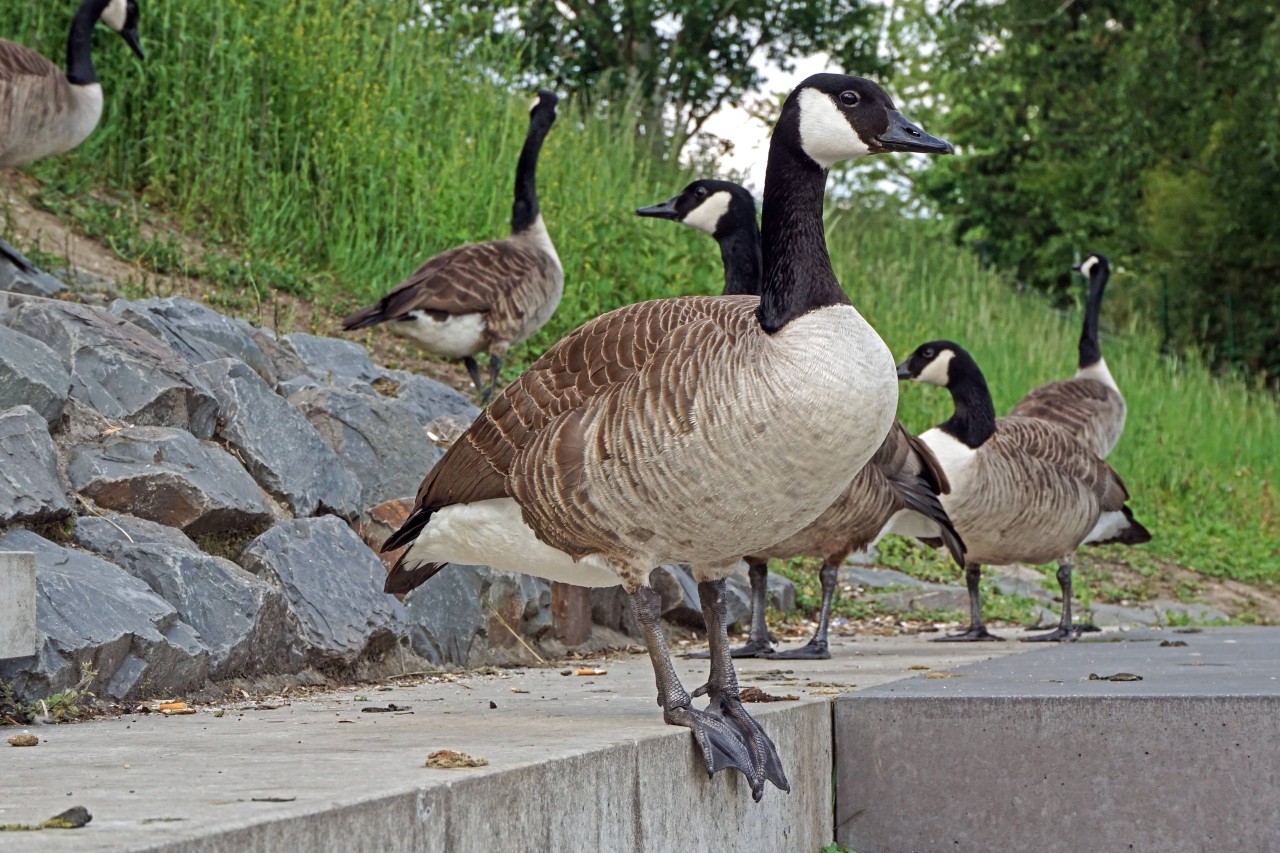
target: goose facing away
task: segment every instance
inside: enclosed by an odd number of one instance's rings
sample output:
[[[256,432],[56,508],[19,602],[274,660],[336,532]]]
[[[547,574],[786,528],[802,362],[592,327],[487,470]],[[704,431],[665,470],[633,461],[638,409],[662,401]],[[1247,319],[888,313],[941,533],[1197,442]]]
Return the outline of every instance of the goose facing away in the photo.
[[[780,543],[745,558],[750,571],[752,617],[748,642],[730,653],[735,657],[764,657],[786,659],[829,659],[828,626],[840,568],[851,552],[864,549],[898,524],[907,528],[904,533],[943,538],[958,564],[964,566],[963,546],[937,496],[947,490],[946,479],[929,449],[896,421],[881,446],[830,507],[804,529]],[[759,295],[761,286],[759,236],[753,196],[744,187],[728,181],[697,180],[669,200],[636,211],[640,216],[670,219],[713,235],[719,244],[725,271],[724,294]],[[769,558],[818,557],[824,560],[819,573],[823,595],[816,635],[805,645],[788,651],[773,652],[765,618]]]
[[[1030,391],[1010,410],[1010,415],[1039,418],[1062,425],[1100,457],[1106,458],[1118,442],[1126,421],[1126,403],[1102,356],[1099,343],[1099,314],[1109,276],[1109,264],[1104,255],[1090,254],[1076,269],[1087,278],[1089,287],[1079,345],[1078,370],[1073,378],[1044,384]]]
[[[530,108],[530,123],[515,173],[511,235],[505,239],[461,246],[431,257],[382,300],[343,319],[343,329],[350,331],[388,322],[391,332],[409,339],[419,348],[443,356],[462,359],[477,390],[486,403],[495,390],[503,359],[510,348],[532,337],[553,315],[563,295],[563,269],[540,212],[536,183],[537,162],[544,140],[555,120],[558,99],[552,92],[541,90]],[[491,359],[488,382],[483,382],[475,355],[487,351]]]
[[[726,634],[724,581],[744,552],[767,547],[797,531],[827,508],[848,483],[843,471],[858,470],[873,454],[892,424],[897,397],[892,358],[882,340],[850,304],[831,269],[823,235],[822,206],[827,167],[839,160],[888,151],[950,152],[950,146],[907,123],[880,87],[862,78],[826,74],[809,77],[787,98],[771,140],[766,184],[763,298],[687,296],[629,305],[596,318],[558,342],[496,397],[430,472],[419,490],[415,509],[384,548],[409,546],[386,580],[387,592],[408,592],[451,562],[477,563],[587,586],[623,585],[644,634],[666,722],[691,728],[709,773],[734,766],[746,775],[758,800],[767,780],[785,791],[789,787],[774,745],[742,707]],[[709,695],[708,710],[694,709],[674,670],[647,580],[653,567],[670,562],[690,563],[697,581],[713,653],[709,681],[693,695]]]
[[[933,451],[951,483],[951,491],[941,501],[965,541],[967,552],[966,579],[970,600],[971,624],[965,633],[944,639],[961,640],[999,639],[987,631],[981,619],[978,583],[982,564],[1055,562],[1064,605],[1058,629],[1026,640],[1068,640],[1073,638],[1071,610],[1071,558],[1080,545],[1118,543],[1133,545],[1150,541],[1150,532],[1136,520],[1126,503],[1129,495],[1117,472],[1061,425],[1045,420],[1015,416],[997,419],[988,386],[978,365],[967,351],[951,341],[934,341],[921,346],[897,368],[900,377],[948,388],[956,408],[951,419],[919,436]]]
[[[68,37],[65,73],[38,52],[17,43],[0,39],[0,167],[15,167],[71,150],[84,141],[97,126],[103,110],[103,93],[92,59],[92,35],[95,24],[100,20],[119,34],[139,58],[144,58],[137,34],[138,9],[135,0],[83,0],[72,21]],[[0,240],[0,251],[27,272],[35,269],[23,256]]]

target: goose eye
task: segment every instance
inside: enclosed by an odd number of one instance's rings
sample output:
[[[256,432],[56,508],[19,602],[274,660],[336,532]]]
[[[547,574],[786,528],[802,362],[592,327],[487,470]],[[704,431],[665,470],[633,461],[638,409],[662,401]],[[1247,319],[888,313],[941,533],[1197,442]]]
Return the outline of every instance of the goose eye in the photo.
[[[932,359],[935,355],[933,348],[926,348],[922,354],[924,358],[928,359]]]
[[[694,193],[695,197],[700,200],[707,198],[707,190],[703,187],[697,187]]]
[[[856,92],[850,90],[840,93],[839,98],[842,104],[851,107],[857,105],[860,99]]]

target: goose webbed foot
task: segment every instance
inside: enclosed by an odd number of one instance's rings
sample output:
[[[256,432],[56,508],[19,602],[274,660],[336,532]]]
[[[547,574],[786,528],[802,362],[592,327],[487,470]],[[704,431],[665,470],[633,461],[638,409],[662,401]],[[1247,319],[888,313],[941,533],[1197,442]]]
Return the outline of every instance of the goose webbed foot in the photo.
[[[750,640],[742,646],[730,649],[729,653],[731,658],[739,658],[743,659],[754,658],[769,658],[775,653],[772,645],[767,641],[762,642],[755,640]],[[685,657],[689,659],[710,659],[710,651],[689,653]]]
[[[664,719],[668,724],[682,726],[690,729],[702,755],[709,776],[725,769],[737,769],[750,779],[754,777],[756,771],[753,765],[751,753],[738,729],[728,720],[718,714],[698,710],[687,705],[664,710]]]
[[[693,696],[709,695],[710,699],[706,713],[719,718],[727,725],[731,725],[744,743],[749,755],[750,769],[740,768],[751,782],[753,799],[758,802],[762,799],[766,780],[785,793],[791,790],[774,743],[755,720],[748,714],[737,694],[736,683],[732,689],[732,695],[728,690],[707,684],[694,691]]]
[[[1019,638],[1024,642],[1067,642],[1074,641],[1077,635],[1070,626],[1064,626],[1060,625],[1050,632]]]
[[[780,650],[764,656],[772,660],[826,660],[831,658],[828,641],[815,638],[803,646],[787,650]]]
[[[931,642],[967,642],[990,641],[1004,641],[1003,637],[990,633],[984,624],[972,625],[962,633],[933,638]]]

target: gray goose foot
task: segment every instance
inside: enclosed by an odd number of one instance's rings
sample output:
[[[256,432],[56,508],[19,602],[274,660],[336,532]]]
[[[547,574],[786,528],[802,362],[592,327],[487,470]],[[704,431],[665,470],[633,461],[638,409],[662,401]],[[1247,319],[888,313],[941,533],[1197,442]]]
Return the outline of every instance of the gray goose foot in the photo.
[[[707,710],[708,714],[718,717],[735,729],[749,753],[751,766],[750,770],[740,768],[751,782],[753,800],[759,803],[764,793],[764,782],[769,782],[782,791],[789,792],[790,786],[774,743],[755,720],[747,713],[737,694],[736,685],[732,696],[707,684],[694,691],[693,696],[709,695],[710,699]]]
[[[755,640],[751,640],[742,646],[729,650],[730,658],[769,658],[774,655],[774,650],[768,641],[761,643]],[[708,651],[690,653],[684,656],[688,659],[708,659],[712,656]]]
[[[825,660],[830,659],[831,655],[827,641],[823,640],[811,639],[808,643],[802,646],[787,650],[781,650],[763,656],[773,660]]]
[[[967,630],[961,633],[932,638],[931,642],[967,642],[990,641],[1003,641],[1004,638],[989,632],[985,625],[970,625]]]
[[[709,776],[725,769],[738,769],[750,780],[755,772],[751,753],[738,729],[729,721],[717,714],[698,710],[688,706],[664,710],[664,719],[668,724],[682,726],[690,729],[702,755]]]
[[[1060,626],[1047,633],[1021,637],[1020,640],[1024,642],[1066,642],[1075,641],[1077,634],[1069,627]]]

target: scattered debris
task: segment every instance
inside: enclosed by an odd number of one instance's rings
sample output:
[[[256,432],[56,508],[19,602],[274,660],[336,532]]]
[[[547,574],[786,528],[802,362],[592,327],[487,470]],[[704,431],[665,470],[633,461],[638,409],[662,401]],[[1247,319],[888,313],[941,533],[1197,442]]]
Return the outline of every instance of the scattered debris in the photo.
[[[0,824],[0,831],[35,831],[47,829],[73,829],[80,828],[91,822],[92,816],[85,807],[75,806],[53,817],[38,824]]]
[[[743,702],[761,703],[785,701],[798,701],[799,697],[793,694],[781,695],[776,695],[770,694],[757,687],[752,686],[741,690],[739,698]]]
[[[926,665],[912,665],[908,667],[908,670],[915,671],[928,670],[931,668]]]
[[[489,706],[490,710],[497,709],[497,703],[491,700],[489,702]]]
[[[273,797],[251,798],[250,802],[273,803],[286,803],[296,801],[297,797],[281,797],[271,796]]]
[[[162,712],[167,711],[173,711],[182,710],[187,708],[187,704],[182,701],[161,702],[155,709]]]
[[[225,710],[221,709],[217,709],[213,711],[212,716],[216,718],[221,718],[225,716]]]
[[[8,738],[8,742],[11,746],[18,747],[24,747],[37,746],[39,742],[39,738],[37,736],[24,732],[25,733],[14,735]]]
[[[525,689],[513,687],[510,689],[512,693],[519,694],[527,694],[531,691]]]
[[[480,767],[488,764],[487,759],[473,757],[463,752],[447,749],[442,749],[429,754],[424,765],[425,767],[437,769],[459,769]]]
[[[573,674],[576,676],[602,676],[607,675],[607,670],[596,668],[579,668],[574,670]]]
[[[140,821],[140,824],[144,825],[160,823],[182,822],[186,820],[185,818],[175,817],[156,817],[152,818],[145,818]]]
[[[560,675],[565,676],[569,676],[573,674],[573,669],[568,669],[560,671]]]
[[[1100,676],[1094,673],[1090,673],[1087,680],[1096,681],[1130,682],[1143,680],[1142,676],[1131,673],[1122,672],[1107,676]]]
[[[926,673],[923,677],[927,679],[942,679],[964,677],[964,674],[949,672],[934,671]]]
[[[381,706],[368,706],[361,709],[361,713],[375,713],[398,712],[403,712],[412,710],[410,706],[400,706],[393,703],[388,703],[385,707]]]
[[[1174,633],[1185,634],[1197,634],[1202,632],[1202,628],[1196,627],[1183,627],[1174,629]]]
[[[1159,647],[1185,647],[1188,645],[1186,641],[1178,640],[1164,640],[1159,643]]]

